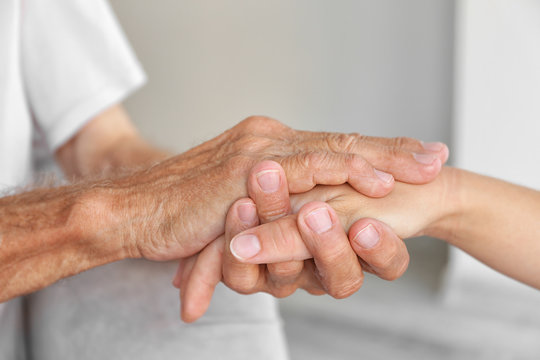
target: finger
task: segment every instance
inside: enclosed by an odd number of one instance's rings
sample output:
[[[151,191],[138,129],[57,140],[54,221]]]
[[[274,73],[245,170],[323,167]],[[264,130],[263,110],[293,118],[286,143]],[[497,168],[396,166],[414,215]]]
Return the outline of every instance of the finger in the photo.
[[[267,223],[287,215],[291,212],[288,185],[284,169],[276,162],[267,160],[259,163],[252,168],[248,177],[248,193],[251,199],[253,199],[257,207],[257,212],[261,223]],[[289,285],[295,283],[303,268],[303,261],[289,261],[289,262],[270,264],[267,265],[267,272],[268,278],[276,287]]]
[[[343,229],[336,213],[328,204],[321,202],[311,202],[302,207],[298,215],[298,228],[307,248],[313,256],[319,279],[328,293],[335,298],[345,298],[356,292],[361,286],[363,282],[363,273],[357,257],[350,245],[347,235]]]
[[[429,153],[437,155],[443,164],[445,164],[449,156],[449,150],[447,145],[441,142],[425,142],[415,139],[404,137],[389,138],[375,137],[367,137],[369,142],[371,141],[380,145],[392,148],[399,148],[402,150],[411,152],[415,154]]]
[[[174,277],[172,281],[172,285],[177,288],[180,289],[181,281],[181,277],[183,272],[184,266],[184,259],[181,259],[179,262],[177,270]]]
[[[184,295],[181,304],[181,317],[184,322],[192,323],[201,317],[209,307],[212,296],[216,287],[221,280],[222,261],[222,257],[224,246],[224,237],[222,236],[212,242],[200,252],[193,267],[186,284],[182,291]]]
[[[447,155],[437,154],[426,152],[415,153],[392,147],[381,147],[375,151],[364,153],[364,157],[368,161],[375,167],[380,170],[391,173],[398,181],[414,184],[423,184],[432,181],[439,173],[442,167],[443,161],[441,158],[447,159]]]
[[[304,267],[304,261],[295,260],[278,263],[273,263],[267,264],[268,279],[275,287],[284,286],[296,283],[296,282],[302,271]]]
[[[380,277],[386,280],[394,280],[403,275],[407,268],[409,263],[409,254],[404,243],[393,231],[388,225],[373,219],[364,218],[357,221],[352,225],[349,231],[349,237],[352,247],[356,253],[364,262],[368,264],[371,271]]]
[[[294,214],[276,220],[244,231],[236,236],[230,241],[229,246],[231,254],[236,258],[238,262],[246,264],[264,264],[277,263],[295,260],[305,260],[313,257],[312,256],[303,241],[298,230],[296,220],[298,215]]]
[[[367,142],[379,145],[376,147],[372,147],[363,152],[364,157],[379,169],[388,171],[394,175],[396,179],[403,182],[419,184],[425,183],[434,179],[440,171],[442,165],[448,160],[449,152],[448,148],[443,142],[423,142],[416,139],[405,137],[386,138],[380,137],[370,137],[366,136],[362,138]]]
[[[343,184],[347,182],[358,191],[363,194],[372,197],[381,197],[387,195],[392,189],[394,185],[394,179],[392,175],[374,168],[368,161],[358,154],[346,153],[336,153],[329,151],[311,151],[298,154],[278,160],[285,170],[289,184],[289,192],[296,193],[306,192],[318,184],[331,185],[336,185]]]
[[[225,247],[223,263],[223,277],[225,284],[235,291],[242,293],[251,293],[256,291],[261,273],[258,265],[246,264],[238,261],[234,255],[230,252],[230,241],[235,235],[244,230],[252,227],[258,225],[259,221],[256,210],[255,205],[251,199],[247,198],[243,198],[235,202],[231,207],[227,215],[225,230]],[[257,250],[249,247],[255,245],[248,240],[244,245],[247,252]]]
[[[281,166],[277,162],[266,160],[255,165],[250,172],[248,179],[248,191],[249,197],[253,200],[256,205],[258,217],[261,223],[266,223],[289,214],[291,210],[290,206],[288,185],[285,172]]]
[[[299,280],[299,287],[303,289],[312,295],[317,295],[317,296],[326,294],[326,290],[320,281],[318,275],[318,271],[316,267],[315,263],[313,259],[309,259],[304,261],[304,268],[301,276]]]
[[[326,291],[318,278],[316,269],[312,258],[298,263],[302,263],[302,269],[299,273],[294,275],[294,281],[283,281],[286,277],[277,279],[279,281],[267,281],[259,287],[259,291],[266,292],[277,298],[284,298],[294,293],[299,288],[301,288],[313,295],[321,295],[326,294]],[[267,271],[267,277],[271,276]],[[297,262],[289,262],[293,264]]]
[[[185,259],[182,259],[181,264],[182,262],[182,270],[180,274],[180,278],[178,282],[179,293],[180,303],[180,315],[182,318],[182,309],[185,298],[185,289],[192,270],[195,265],[197,258],[200,254],[196,254]]]
[[[335,152],[352,152],[364,155],[368,152],[379,152],[381,147],[397,149],[412,153],[427,153],[436,154],[440,159],[443,164],[447,161],[449,153],[448,148],[443,142],[426,142],[408,137],[378,137],[362,135],[355,133],[348,134],[338,133],[313,133],[318,135],[317,138],[327,144],[329,149]]]
[[[368,137],[354,134],[324,133],[313,139],[307,141],[302,144],[303,149],[325,149],[337,153],[347,153],[360,155],[375,168],[391,174],[399,181],[417,184],[427,183],[434,179],[440,171],[442,164],[448,159],[448,148],[442,143],[424,143],[418,140],[404,137],[394,138],[384,138]],[[371,196],[370,194],[364,193],[366,195]]]
[[[398,137],[390,138],[384,137],[362,136],[365,141],[386,147],[397,148],[414,153],[430,153],[437,154],[443,164],[447,161],[449,153],[448,148],[443,142],[425,142],[413,138],[405,137]]]

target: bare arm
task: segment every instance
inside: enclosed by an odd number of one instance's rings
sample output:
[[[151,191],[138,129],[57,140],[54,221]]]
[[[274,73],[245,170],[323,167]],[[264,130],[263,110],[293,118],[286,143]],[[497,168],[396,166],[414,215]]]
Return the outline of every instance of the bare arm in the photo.
[[[535,190],[473,173],[464,171],[456,171],[455,187],[458,194],[457,209],[453,214],[448,214],[430,231],[431,235],[440,237],[446,240],[451,244],[458,247],[495,269],[507,275],[532,286],[540,289],[540,266],[538,262],[540,255],[540,191]]]
[[[128,256],[122,240],[115,236],[107,236],[107,224],[113,224],[112,210],[107,203],[104,188],[111,187],[109,182],[96,180],[92,182],[80,182],[71,186],[54,189],[46,188],[0,199],[0,301],[41,288],[61,278],[75,274],[87,269],[124,258]],[[72,179],[91,178],[103,178],[128,173],[167,158],[166,153],[148,144],[138,133],[121,105],[115,105],[88,122],[79,132],[56,152],[56,158],[67,177]]]
[[[436,150],[424,148],[420,142],[412,139],[389,139],[364,137],[357,134],[312,133],[290,129],[277,121],[262,117],[249,118],[222,134],[184,153],[161,161],[167,154],[153,148],[142,140],[119,108],[113,108],[91,122],[55,155],[69,177],[85,177],[96,175],[99,180],[85,180],[79,183],[54,189],[40,189],[0,199],[0,302],[44,287],[61,278],[75,274],[90,268],[127,257],[141,257],[160,261],[192,256],[223,233],[226,211],[236,199],[247,196],[246,178],[250,168],[261,160],[270,158],[280,162],[289,178],[289,192],[307,191],[318,183],[332,184],[351,183],[355,189],[371,196],[384,196],[393,188],[393,177],[374,169],[391,172],[397,180],[421,183],[433,180],[447,156],[447,149],[441,144]],[[145,165],[140,169],[121,172],[121,176],[113,175],[119,167],[130,168]]]
[[[57,150],[55,154],[57,160],[67,177],[72,178],[113,175],[153,164],[167,158],[170,154],[151,145],[142,138],[130,120],[129,116],[121,105],[115,105],[94,118],[85,126],[69,141]]]

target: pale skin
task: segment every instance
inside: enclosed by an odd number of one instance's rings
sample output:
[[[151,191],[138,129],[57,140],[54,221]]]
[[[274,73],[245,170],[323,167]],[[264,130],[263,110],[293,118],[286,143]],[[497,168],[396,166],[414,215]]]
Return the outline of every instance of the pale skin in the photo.
[[[192,322],[204,314],[215,286],[221,279],[230,287],[243,293],[263,291],[276,295],[287,295],[300,287],[314,293],[320,292],[330,280],[334,285],[340,281],[344,284],[344,297],[357,290],[362,281],[361,268],[389,280],[401,274],[408,262],[400,249],[403,245],[384,228],[388,225],[401,239],[424,235],[442,239],[468,253],[496,270],[540,290],[540,268],[537,261],[540,256],[540,192],[492,178],[453,168],[443,168],[440,175],[431,183],[423,185],[397,183],[393,192],[382,199],[365,197],[346,185],[334,186],[318,186],[306,193],[291,196],[290,201],[293,213],[272,222],[247,229],[239,224],[236,208],[239,204],[253,202],[249,199],[240,199],[229,211],[224,240],[208,246],[198,257],[186,260],[174,283],[181,289],[183,319]],[[277,284],[260,269],[265,264],[287,261],[311,261],[311,257],[323,272],[314,273],[314,267],[309,265],[287,284]],[[310,228],[310,217],[314,214],[327,213],[332,221],[320,234]],[[327,257],[323,263],[319,252],[325,243],[332,247],[340,261],[332,263],[332,257]],[[258,253],[254,254],[253,247],[248,246],[250,257],[237,256],[246,249],[234,249],[239,244],[253,245],[253,235],[259,241]],[[378,237],[378,242],[372,241],[374,237],[368,236],[369,243],[357,241],[374,230]],[[267,206],[260,194],[249,193],[256,199],[257,207]],[[288,198],[281,196],[281,202],[287,202]],[[349,254],[350,261],[346,261],[345,253]],[[246,286],[246,276],[251,287]],[[217,259],[223,252],[223,260]],[[279,168],[276,164],[267,166]]]
[[[417,140],[405,138],[390,139],[367,137],[355,134],[314,133],[290,129],[277,121],[263,117],[251,117],[213,139],[174,157],[148,144],[138,133],[121,106],[117,105],[93,119],[55,154],[69,179],[76,179],[75,184],[54,188],[41,188],[0,199],[0,302],[40,289],[60,279],[100,265],[127,258],[143,258],[160,261],[183,258],[195,254],[224,233],[227,209],[238,199],[247,196],[246,179],[250,169],[261,160],[273,159],[282,165],[289,181],[287,190],[292,193],[305,192],[319,184],[335,185],[347,182],[358,191],[373,197],[385,196],[393,189],[394,179],[412,183],[425,183],[434,179],[448,156],[447,148],[439,143],[424,144]]]

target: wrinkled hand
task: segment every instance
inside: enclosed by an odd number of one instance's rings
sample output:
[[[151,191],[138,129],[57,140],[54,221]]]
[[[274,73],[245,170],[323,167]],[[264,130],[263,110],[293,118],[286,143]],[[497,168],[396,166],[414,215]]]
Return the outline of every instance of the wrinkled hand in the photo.
[[[305,204],[296,215],[283,217],[291,212],[286,180],[283,169],[276,162],[264,161],[253,168],[248,179],[248,192],[251,198],[244,198],[235,202],[228,212],[225,235],[206,247],[201,253],[181,261],[173,284],[181,289],[181,314],[184,321],[193,322],[205,313],[216,285],[221,281],[233,290],[245,294],[264,291],[278,297],[286,297],[300,287],[315,295],[327,293],[336,298],[343,298],[351,295],[361,287],[363,280],[363,270],[373,273],[384,279],[392,280],[401,276],[407,268],[409,258],[405,245],[388,226],[375,220],[366,218],[356,221],[350,242],[336,212],[331,208],[332,199],[327,203],[316,201]],[[272,193],[262,191],[254,174],[262,171],[273,171],[279,174],[281,186]],[[265,232],[263,247],[248,231],[247,236],[239,237],[238,233],[260,224],[268,224],[252,230]],[[257,259],[257,264],[243,263],[241,259],[253,259]],[[296,196],[311,199],[314,197],[303,194]],[[328,196],[319,192],[322,200]],[[280,227],[281,223],[291,227]]]
[[[110,236],[123,236],[130,257],[143,257],[153,260],[168,260],[182,258],[196,253],[224,233],[227,210],[235,200],[247,196],[246,181],[249,170],[257,163],[265,159],[275,160],[284,168],[288,181],[288,192],[293,193],[305,192],[319,184],[334,185],[348,183],[358,191],[370,197],[380,197],[389,193],[394,185],[394,179],[411,183],[425,183],[434,179],[449,154],[445,144],[435,143],[424,144],[416,140],[405,138],[390,139],[367,137],[356,134],[319,133],[294,130],[272,119],[261,117],[251,117],[215,138],[185,153],[164,161],[149,169],[112,183],[116,190],[112,203],[122,209],[125,216],[117,221],[124,228],[121,235],[111,232]],[[277,188],[275,172],[262,172],[255,175],[262,189],[270,192]],[[96,206],[95,201],[87,206]],[[102,196],[110,196],[108,191]]]

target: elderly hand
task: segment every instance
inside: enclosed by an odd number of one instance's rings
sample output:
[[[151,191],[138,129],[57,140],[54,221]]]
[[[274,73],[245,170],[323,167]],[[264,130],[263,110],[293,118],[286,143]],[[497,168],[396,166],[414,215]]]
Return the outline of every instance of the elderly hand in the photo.
[[[96,191],[107,199],[113,187],[112,207],[123,209],[123,217],[115,220],[123,230],[121,235],[131,257],[142,257],[153,260],[166,260],[182,258],[194,254],[219,236],[223,234],[227,210],[235,200],[246,196],[246,180],[249,170],[261,160],[270,159],[277,161],[285,170],[288,180],[288,191],[292,193],[305,192],[317,184],[337,185],[347,182],[359,192],[372,197],[380,197],[390,193],[395,179],[411,183],[426,183],[436,176],[448,155],[446,145],[439,143],[424,144],[416,140],[404,138],[390,139],[366,137],[355,134],[340,134],[297,131],[287,127],[275,120],[262,117],[251,117],[219,136],[185,153],[167,160],[147,170],[107,185],[106,192],[96,186]],[[261,171],[254,175],[263,192],[272,192],[280,185],[274,171]],[[99,205],[93,196],[89,206]]]
[[[284,173],[276,163],[266,161],[256,165],[249,177],[248,184],[250,199],[240,199],[230,208],[227,218],[225,235],[209,245],[199,254],[182,261],[173,284],[181,289],[181,314],[184,321],[194,321],[204,314],[210,301],[214,288],[220,280],[232,289],[245,294],[263,291],[278,297],[288,296],[298,288],[302,288],[313,294],[329,294],[337,298],[347,297],[359,289],[363,280],[363,270],[373,273],[384,279],[391,280],[398,278],[407,268],[409,257],[403,242],[386,223],[364,217],[373,216],[388,219],[388,213],[393,215],[390,224],[396,225],[401,237],[408,237],[426,226],[427,214],[416,215],[416,222],[410,220],[412,214],[402,214],[403,209],[394,209],[398,204],[410,211],[408,207],[414,203],[409,195],[406,202],[399,200],[403,193],[391,194],[383,199],[371,199],[359,194],[348,186],[318,187],[307,193],[293,196],[293,210],[297,214],[275,219],[291,212]],[[279,172],[282,186],[272,195],[261,191],[254,174],[262,170]],[[350,229],[350,242],[341,224]],[[429,195],[434,201],[438,198],[432,190]],[[410,225],[415,231],[402,229]],[[253,228],[259,221],[265,225]],[[427,194],[417,197],[424,200]]]

